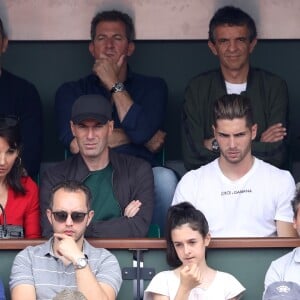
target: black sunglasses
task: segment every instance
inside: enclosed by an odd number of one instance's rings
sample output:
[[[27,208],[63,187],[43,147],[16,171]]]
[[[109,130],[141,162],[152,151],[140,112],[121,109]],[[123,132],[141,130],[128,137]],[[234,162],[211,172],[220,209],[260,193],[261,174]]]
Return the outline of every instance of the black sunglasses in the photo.
[[[52,210],[52,213],[54,217],[55,221],[62,223],[66,221],[68,217],[68,215],[71,215],[72,221],[75,223],[82,223],[85,218],[85,216],[89,213],[87,212],[73,212],[70,214],[64,211],[59,211],[53,212]]]

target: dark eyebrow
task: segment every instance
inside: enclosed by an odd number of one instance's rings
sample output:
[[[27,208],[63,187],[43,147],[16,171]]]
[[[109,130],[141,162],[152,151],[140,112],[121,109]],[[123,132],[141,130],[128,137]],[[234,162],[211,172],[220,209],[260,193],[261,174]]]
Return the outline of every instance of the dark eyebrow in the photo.
[[[229,41],[229,39],[227,38],[221,38],[217,39],[218,42],[222,42]]]
[[[75,125],[82,126],[86,126],[84,123],[80,122]]]
[[[235,134],[233,135],[235,136],[239,136],[247,134],[246,133],[246,131],[241,131],[243,132],[239,132]]]
[[[218,132],[217,130],[217,134],[225,137],[229,136],[230,135],[222,132]]]
[[[237,37],[236,40],[246,41],[250,39],[246,36],[239,36],[241,37]]]
[[[84,122],[80,122],[76,124],[78,125],[86,127],[90,127],[101,126],[107,125],[105,124],[107,123],[103,124],[101,122],[97,122],[91,126],[90,125],[86,125]]]
[[[100,34],[96,35],[96,38],[101,37],[108,37],[108,35],[104,33],[98,33]],[[120,33],[116,33],[111,36],[113,37],[124,37],[124,38],[126,37],[122,34]]]
[[[246,131],[242,131],[234,134],[232,135],[236,137],[239,136],[247,134],[246,133]],[[217,134],[222,136],[227,137],[231,135],[226,133],[220,132],[217,131]]]

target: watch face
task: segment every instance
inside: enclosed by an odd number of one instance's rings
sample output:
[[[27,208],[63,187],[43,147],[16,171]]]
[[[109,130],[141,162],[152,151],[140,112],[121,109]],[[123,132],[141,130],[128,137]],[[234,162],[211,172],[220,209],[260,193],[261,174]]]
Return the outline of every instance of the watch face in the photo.
[[[87,259],[85,258],[80,258],[78,260],[77,259],[76,268],[81,269],[85,267],[86,267],[87,263]]]
[[[124,89],[124,87],[123,83],[120,82],[116,84],[115,87],[116,90],[120,91]]]
[[[111,93],[120,92],[125,90],[124,84],[122,82],[119,82],[115,83],[111,90]]]

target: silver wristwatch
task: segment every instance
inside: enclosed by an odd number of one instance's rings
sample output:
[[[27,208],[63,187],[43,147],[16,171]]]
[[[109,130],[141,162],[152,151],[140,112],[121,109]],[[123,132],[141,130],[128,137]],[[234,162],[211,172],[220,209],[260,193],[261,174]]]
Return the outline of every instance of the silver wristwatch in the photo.
[[[88,263],[88,262],[87,258],[83,257],[85,258],[81,257],[83,258],[78,258],[75,264],[74,263],[74,268],[77,269],[82,269],[86,267]]]
[[[110,91],[112,94],[117,92],[121,92],[125,90],[125,87],[123,83],[122,82],[118,82],[114,84]]]

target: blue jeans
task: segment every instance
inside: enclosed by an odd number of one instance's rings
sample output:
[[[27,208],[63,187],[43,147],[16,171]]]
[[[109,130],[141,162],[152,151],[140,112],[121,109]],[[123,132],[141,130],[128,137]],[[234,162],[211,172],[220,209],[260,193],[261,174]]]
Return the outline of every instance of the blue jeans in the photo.
[[[3,284],[1,280],[0,281],[0,300],[5,300],[6,298],[5,297],[5,293]]]
[[[174,171],[168,168],[162,167],[153,167],[154,183],[154,193],[155,191],[154,200],[154,208],[153,215],[151,223],[159,225],[160,229],[161,236],[165,236],[165,227],[168,208],[171,206],[172,201],[178,181],[178,179]]]

